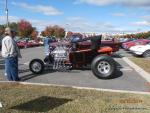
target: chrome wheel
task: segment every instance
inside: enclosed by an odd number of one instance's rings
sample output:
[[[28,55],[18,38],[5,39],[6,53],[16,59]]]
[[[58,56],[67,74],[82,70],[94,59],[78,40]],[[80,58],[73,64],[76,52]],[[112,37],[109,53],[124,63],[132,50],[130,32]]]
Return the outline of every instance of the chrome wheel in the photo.
[[[97,67],[97,68],[100,74],[101,73],[103,74],[106,75],[110,72],[111,68],[110,64],[106,61],[100,61]]]
[[[149,50],[144,53],[144,57],[150,57],[150,50]]]

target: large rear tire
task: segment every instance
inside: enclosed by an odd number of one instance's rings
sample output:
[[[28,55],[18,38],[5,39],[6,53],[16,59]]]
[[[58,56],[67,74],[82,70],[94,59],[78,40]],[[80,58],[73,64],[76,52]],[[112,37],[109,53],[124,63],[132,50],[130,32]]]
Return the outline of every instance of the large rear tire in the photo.
[[[42,60],[38,59],[34,59],[30,62],[29,67],[30,71],[31,71],[35,74],[39,74],[43,72],[44,68],[44,64]]]
[[[105,79],[112,78],[114,73],[116,69],[116,64],[114,60],[109,56],[96,56],[98,57],[94,58],[93,62],[92,60],[91,69],[92,71],[95,76],[101,79]]]

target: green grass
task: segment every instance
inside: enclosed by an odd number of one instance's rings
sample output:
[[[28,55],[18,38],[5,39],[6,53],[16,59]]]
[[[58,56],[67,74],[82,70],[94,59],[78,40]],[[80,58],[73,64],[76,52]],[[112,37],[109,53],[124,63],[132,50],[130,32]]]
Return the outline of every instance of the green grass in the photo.
[[[4,107],[0,108],[0,113],[35,113],[39,112],[54,113],[149,113],[150,109],[150,95],[129,94],[125,93],[118,93],[106,92],[91,90],[86,90],[76,89],[65,87],[43,86],[26,85],[22,85],[18,83],[0,83],[0,102],[4,105],[2,106]]]
[[[142,68],[149,73],[150,73],[150,59],[148,58],[138,58],[133,57],[129,58],[129,59]]]

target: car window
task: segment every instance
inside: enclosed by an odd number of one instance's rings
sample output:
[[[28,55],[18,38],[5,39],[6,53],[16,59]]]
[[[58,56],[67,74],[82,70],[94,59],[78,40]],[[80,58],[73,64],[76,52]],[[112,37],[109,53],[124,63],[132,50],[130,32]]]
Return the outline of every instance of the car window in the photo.
[[[141,42],[137,42],[135,43],[136,45],[143,44]]]
[[[150,45],[150,42],[148,42],[147,45]]]

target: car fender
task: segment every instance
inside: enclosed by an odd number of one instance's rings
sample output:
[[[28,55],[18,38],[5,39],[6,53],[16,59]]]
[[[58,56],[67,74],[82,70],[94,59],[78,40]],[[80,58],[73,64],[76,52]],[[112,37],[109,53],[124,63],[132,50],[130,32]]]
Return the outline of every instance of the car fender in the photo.
[[[103,47],[99,47],[101,48],[96,51],[99,53],[112,53],[113,49],[110,47],[107,46]]]

